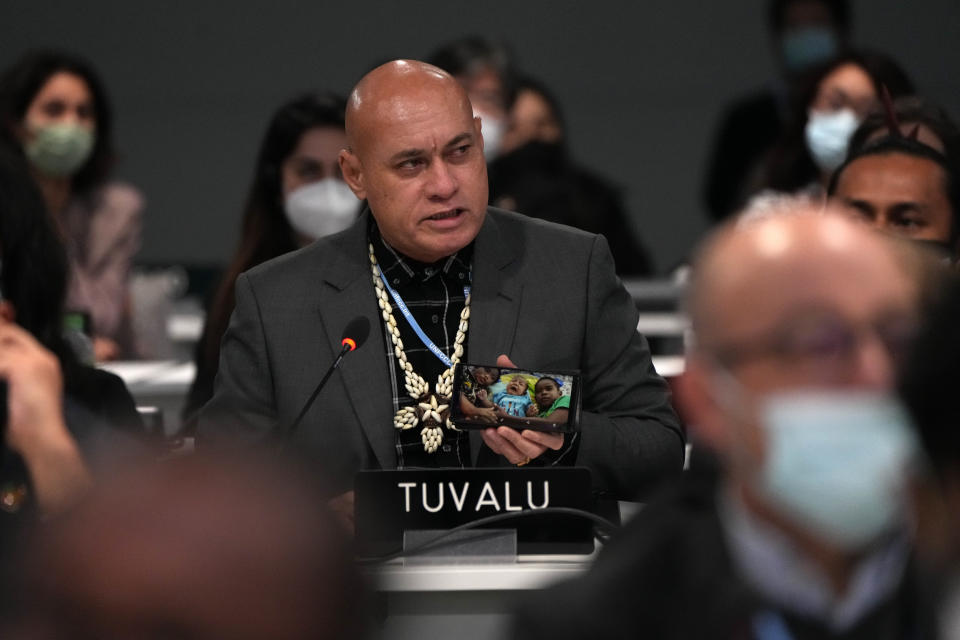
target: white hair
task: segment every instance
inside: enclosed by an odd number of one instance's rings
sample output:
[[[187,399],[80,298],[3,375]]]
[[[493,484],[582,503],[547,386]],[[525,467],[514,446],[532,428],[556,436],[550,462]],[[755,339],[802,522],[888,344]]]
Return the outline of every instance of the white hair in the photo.
[[[748,226],[767,219],[778,217],[808,215],[820,215],[828,210],[826,201],[816,194],[805,191],[794,193],[787,193],[771,190],[764,190],[752,197],[736,217],[736,227]]]

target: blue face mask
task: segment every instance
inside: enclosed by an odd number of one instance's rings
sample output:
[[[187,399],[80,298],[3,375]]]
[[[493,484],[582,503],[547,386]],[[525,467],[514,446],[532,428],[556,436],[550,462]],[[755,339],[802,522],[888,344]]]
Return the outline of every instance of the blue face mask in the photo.
[[[839,44],[834,31],[829,28],[820,26],[807,26],[788,30],[781,36],[781,51],[784,63],[789,72],[801,72],[828,61],[837,55],[839,50]]]
[[[904,523],[906,500],[904,492],[909,470],[917,451],[917,443],[905,412],[896,399],[888,394],[865,391],[818,391],[770,394],[761,400],[760,423],[766,439],[764,463],[756,479],[756,489],[777,509],[806,530],[843,549],[855,551]]]
[[[823,173],[830,173],[837,169],[846,159],[849,141],[859,125],[859,118],[852,109],[846,108],[831,112],[810,111],[804,133],[806,145],[815,164]]]

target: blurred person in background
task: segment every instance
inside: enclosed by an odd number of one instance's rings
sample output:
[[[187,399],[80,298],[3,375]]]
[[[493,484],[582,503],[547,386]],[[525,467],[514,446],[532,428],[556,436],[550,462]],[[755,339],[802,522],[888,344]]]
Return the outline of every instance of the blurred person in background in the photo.
[[[329,93],[308,93],[287,102],[274,113],[260,147],[243,215],[243,223],[239,245],[208,309],[206,323],[196,350],[197,374],[188,395],[183,414],[192,430],[192,417],[213,394],[213,384],[218,368],[221,340],[234,308],[234,284],[239,274],[263,262],[306,245],[318,238],[338,232],[350,226],[359,215],[360,205],[343,180],[338,162],[338,152],[348,145],[344,131],[345,99]]]
[[[951,116],[943,108],[917,96],[906,96],[892,102],[892,112],[901,136],[914,139],[934,149],[954,161],[960,151],[960,130]],[[884,137],[895,135],[897,131],[891,131],[890,120],[885,108],[875,108],[860,125],[850,139],[848,155],[853,154],[868,143]]]
[[[143,449],[139,440],[143,427],[133,401],[121,380],[114,375],[80,364],[63,336],[63,301],[67,286],[67,256],[45,208],[45,204],[20,155],[0,149],[0,382],[0,416],[3,439],[0,443],[0,565],[10,549],[6,542],[37,514],[48,515],[69,507],[92,483],[92,472],[109,465],[115,457]]]
[[[769,0],[767,11],[767,26],[780,75],[763,89],[737,100],[725,110],[718,127],[707,171],[704,189],[705,204],[710,218],[715,221],[721,221],[739,208],[747,184],[769,152],[783,135],[787,123],[795,119],[792,111],[798,90],[803,86],[806,74],[845,52],[851,34],[851,13],[849,0]]]
[[[954,260],[960,250],[960,220],[960,174],[947,157],[928,145],[897,134],[868,142],[858,149],[836,170],[828,187],[828,196],[852,216],[882,231],[918,241],[948,260]]]
[[[19,570],[4,591],[0,629],[4,638],[135,638],[325,640],[364,638],[369,619],[364,590],[345,539],[323,504],[322,494],[309,479],[298,476],[288,467],[254,459],[214,460],[198,456],[175,460],[150,469],[130,470],[118,482],[99,488],[74,510],[35,533],[20,554]]]
[[[848,163],[859,154],[861,149],[868,145],[872,146],[880,140],[889,137],[900,137],[920,143],[940,154],[931,156],[932,160],[940,165],[947,182],[942,188],[947,195],[954,216],[960,215],[960,145],[960,130],[951,116],[941,107],[919,97],[909,96],[893,101],[889,114],[887,107],[874,110],[852,136],[848,152]],[[953,221],[952,234],[943,234],[932,246],[941,258],[946,258],[951,262],[956,262],[960,248],[955,241],[959,232],[957,222]],[[916,233],[905,230],[905,234],[908,238]]]
[[[70,266],[70,280],[66,303],[68,311],[89,314],[93,344],[93,356],[97,361],[136,357],[138,352],[131,324],[128,282],[133,259],[140,246],[142,197],[135,188],[109,180],[115,156],[112,135],[112,114],[104,86],[90,63],[70,53],[44,50],[29,52],[0,75],[0,127],[23,151],[49,212],[65,242]]]
[[[427,57],[427,61],[453,75],[466,90],[475,115],[481,118],[485,157],[489,165],[490,203],[495,206],[604,235],[608,241],[620,275],[651,276],[653,269],[649,255],[637,239],[619,193],[604,181],[572,163],[567,154],[565,128],[558,102],[542,84],[530,78],[519,80],[508,50],[481,37],[470,36],[444,44]]]
[[[823,197],[832,173],[844,162],[851,137],[858,126],[872,110],[879,106],[883,87],[894,97],[913,94],[913,86],[906,74],[893,60],[883,54],[868,52],[850,52],[819,69],[799,96],[794,119],[755,177],[755,182],[744,195],[748,197],[765,190],[787,193],[802,193],[815,200]]]
[[[684,481],[655,499],[602,551],[590,573],[571,583],[545,590],[521,607],[515,633],[517,638],[770,638],[919,639],[931,637],[930,620],[912,553],[908,490],[916,453],[915,438],[906,413],[893,393],[895,368],[909,348],[918,317],[918,284],[892,241],[834,212],[795,203],[792,208],[748,223],[728,224],[710,238],[695,262],[688,302],[695,340],[677,389],[677,404],[694,434],[694,457]]]
[[[923,557],[930,566],[938,569],[940,584],[939,624],[942,639],[960,639],[960,516],[960,404],[956,399],[960,381],[960,287],[960,281],[954,278],[941,289],[941,296],[930,309],[929,318],[901,375],[900,391],[913,418],[926,454],[929,472],[917,488],[919,540]]]
[[[544,84],[529,76],[520,76],[515,82],[514,99],[509,111],[507,127],[502,143],[502,153],[510,153],[533,141],[549,144],[560,144],[565,138],[565,123],[559,102]]]
[[[581,167],[569,157],[566,127],[558,101],[546,87],[532,78],[523,77],[515,85],[515,99],[509,113],[509,125],[502,144],[502,154],[489,164],[490,197],[491,205],[603,235],[607,240],[614,257],[617,273],[622,276],[651,276],[654,270],[648,252],[638,240],[620,192],[601,178]]]
[[[509,126],[509,110],[514,98],[514,69],[510,54],[507,48],[479,36],[469,36],[443,44],[427,57],[425,61],[450,73],[466,90],[475,115],[481,118],[485,157],[489,163],[503,152],[503,142]]]

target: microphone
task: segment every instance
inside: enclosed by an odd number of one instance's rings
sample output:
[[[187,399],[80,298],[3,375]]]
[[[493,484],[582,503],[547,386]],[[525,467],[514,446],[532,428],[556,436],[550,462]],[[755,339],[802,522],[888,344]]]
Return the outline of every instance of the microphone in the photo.
[[[283,435],[285,440],[289,439],[294,433],[306,414],[312,406],[321,391],[334,371],[338,368],[346,354],[353,351],[362,346],[369,335],[370,329],[369,320],[363,316],[357,316],[347,324],[343,332],[341,341],[342,347],[334,361],[328,369],[295,419]]]
[[[359,316],[350,321],[343,332],[341,343],[344,348],[341,352],[341,356],[347,352],[356,350],[363,344],[369,335],[370,327],[369,320],[363,316]]]

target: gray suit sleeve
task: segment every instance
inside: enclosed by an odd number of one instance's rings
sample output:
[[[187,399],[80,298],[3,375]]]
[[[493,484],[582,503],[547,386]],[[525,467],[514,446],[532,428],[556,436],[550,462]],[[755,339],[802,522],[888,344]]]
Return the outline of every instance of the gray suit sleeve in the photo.
[[[682,471],[685,439],[679,420],[671,405],[668,385],[654,370],[647,341],[636,330],[638,314],[630,296],[616,276],[612,257],[605,239],[597,235],[592,250],[589,267],[585,343],[583,350],[583,409],[576,464],[591,468],[595,487],[618,498],[631,498],[650,489],[653,485]]]
[[[236,304],[222,342],[218,373],[215,380],[214,395],[201,411],[198,424],[198,438],[201,445],[241,446],[262,442],[274,434],[277,420],[271,370],[260,310],[256,296],[247,274],[241,274],[236,281]]]

